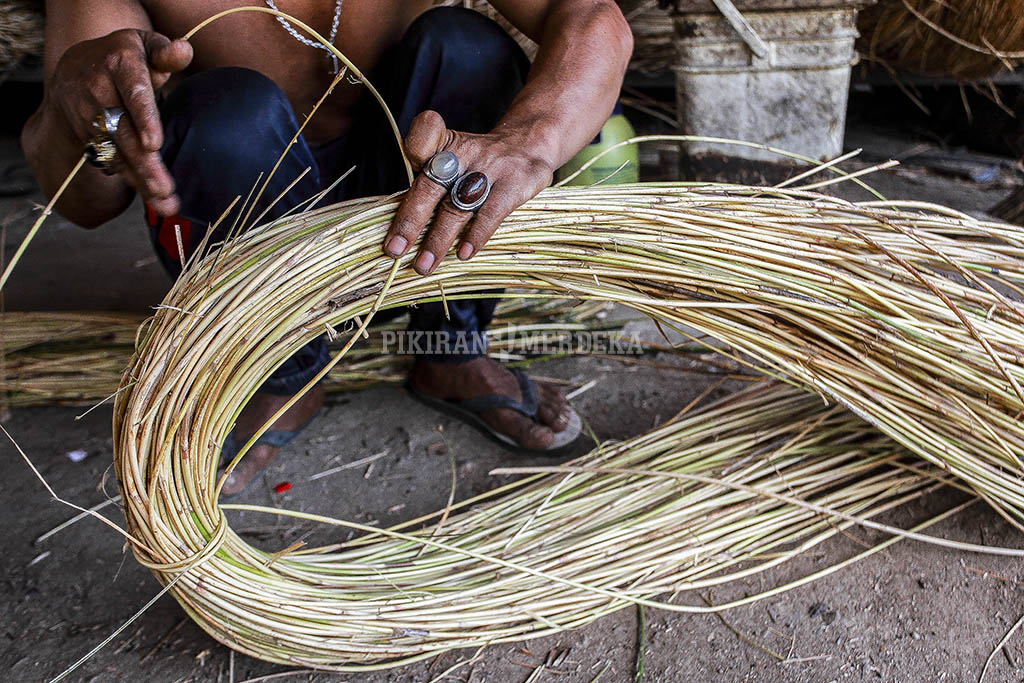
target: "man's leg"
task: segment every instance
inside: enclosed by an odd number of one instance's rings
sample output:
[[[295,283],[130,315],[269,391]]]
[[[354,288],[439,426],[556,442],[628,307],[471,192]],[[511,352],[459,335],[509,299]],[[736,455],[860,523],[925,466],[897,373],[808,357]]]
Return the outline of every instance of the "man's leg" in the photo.
[[[173,276],[181,271],[175,226],[180,228],[186,259],[201,245],[208,226],[217,220],[238,195],[244,200],[258,180],[261,185],[299,127],[285,94],[269,79],[254,71],[238,68],[223,68],[200,73],[181,82],[161,108],[165,129],[164,160],[174,178],[181,201],[181,215],[161,220],[147,211],[158,255]],[[224,218],[207,240],[208,246],[223,241],[237,221],[237,230],[246,228],[267,209],[263,222],[274,219],[321,189],[320,171],[308,146],[301,138],[289,152],[252,210],[239,205]],[[329,359],[325,341],[321,337],[298,351],[271,375],[242,412],[232,435],[239,446],[320,370]],[[225,494],[237,493],[277,455],[278,448],[262,444],[251,449],[224,487]],[[320,387],[310,392],[274,424],[274,430],[295,430],[307,422],[321,406],[324,393]],[[272,208],[269,204],[307,167],[311,170]],[[248,214],[248,224],[240,225]]]
[[[385,57],[373,78],[389,105],[403,136],[407,135],[413,119],[424,110],[438,111],[449,128],[481,134],[494,128],[524,84],[530,64],[518,45],[499,25],[476,12],[459,8],[436,8],[421,15],[410,27],[399,46]],[[485,296],[473,299],[450,299],[447,314],[442,303],[425,303],[411,310],[409,332],[443,333],[432,339],[448,337],[448,347],[417,358],[411,379],[415,388],[438,398],[460,400],[499,393],[521,400],[519,384],[510,372],[486,357],[485,330],[492,318],[497,298]],[[374,122],[374,133],[358,137],[373,142],[360,155],[355,184],[363,194],[384,194],[404,189],[408,183],[389,129],[374,102],[367,102],[358,120]],[[481,415],[492,427],[530,449],[543,450],[568,423],[569,410],[563,396],[553,387],[538,385],[540,423],[508,409],[491,410]]]

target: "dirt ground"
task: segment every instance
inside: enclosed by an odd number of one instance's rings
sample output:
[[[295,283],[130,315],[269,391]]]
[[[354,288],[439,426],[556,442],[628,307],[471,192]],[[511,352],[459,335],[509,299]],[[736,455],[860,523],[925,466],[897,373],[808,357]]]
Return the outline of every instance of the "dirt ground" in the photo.
[[[988,655],[1024,612],[1024,572],[1016,560],[958,552],[906,540],[823,580],[718,616],[646,611],[646,637],[640,642],[636,609],[627,609],[571,633],[487,648],[476,661],[453,672],[447,680],[514,682],[634,681],[638,647],[644,650],[644,682],[718,681],[976,681]],[[0,563],[0,609],[3,615],[0,680],[47,681],[78,660],[133,615],[159,591],[156,581],[126,553],[120,536],[93,520],[84,520],[39,544],[34,540],[75,513],[52,499],[8,442],[0,443],[1,525],[8,530]],[[459,499],[495,486],[488,470],[512,462],[509,456],[465,426],[424,409],[395,388],[374,388],[337,397],[243,499],[387,525],[442,507],[449,492],[447,461],[433,450],[440,424],[457,462]],[[96,231],[86,233],[53,216],[30,248],[4,295],[6,310],[144,310],[157,303],[170,282],[156,264],[138,211]],[[77,681],[245,681],[287,671],[284,667],[233,654],[196,627],[166,595],[68,678]],[[676,413],[707,386],[707,377],[590,357],[533,365],[533,374],[562,379],[571,388],[598,381],[574,402],[602,440],[637,435]],[[60,496],[88,508],[113,494],[110,409],[104,406],[77,421],[78,408],[13,409],[3,423]],[[1006,181],[975,182],[909,165],[874,177],[873,182],[886,196],[938,201],[969,212],[982,212],[1013,189]],[[792,580],[848,557],[884,535],[856,528],[789,563],[709,595],[683,594],[678,601],[694,605],[747,595]],[[1022,546],[1021,539],[996,514],[979,504],[930,529],[939,536],[992,545]],[[371,673],[341,675],[304,671],[272,681],[429,681],[474,652],[457,650],[423,663]],[[265,516],[235,514],[231,524],[253,543],[270,548],[286,547],[309,528]],[[7,258],[30,225],[33,197],[0,201]],[[1018,632],[992,663],[986,681],[1024,681],[1024,634]],[[962,500],[959,494],[938,493],[886,516],[884,521],[908,527]],[[913,146],[860,130],[857,144],[886,156]],[[308,483],[309,474],[387,450],[371,469],[360,467]],[[0,139],[0,162],[18,156],[14,139]],[[271,489],[279,481],[293,481],[293,489],[279,496]],[[87,452],[86,460],[74,464],[65,454],[78,449]],[[656,338],[650,326],[636,325],[635,331]],[[115,508],[106,509],[113,520],[122,521]]]

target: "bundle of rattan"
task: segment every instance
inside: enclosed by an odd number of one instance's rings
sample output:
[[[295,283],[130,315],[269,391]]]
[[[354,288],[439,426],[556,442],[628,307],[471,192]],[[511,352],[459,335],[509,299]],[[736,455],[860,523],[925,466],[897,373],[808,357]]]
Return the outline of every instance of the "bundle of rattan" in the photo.
[[[880,0],[877,4],[861,11],[857,25],[862,36],[858,44],[859,51],[868,60],[881,63],[895,70],[930,76],[972,80],[984,79],[1016,66],[1024,59],[1024,0]]]
[[[185,542],[195,548],[222,537],[217,554],[190,571],[161,573],[165,580],[181,576],[173,590],[186,611],[217,640],[251,655],[278,662],[335,668],[386,661],[393,666],[449,649],[539,637],[580,625],[635,602],[685,611],[705,611],[702,607],[656,603],[653,597],[664,592],[706,589],[774,567],[847,528],[850,522],[789,501],[793,498],[867,519],[936,487],[936,480],[894,449],[893,443],[847,412],[784,385],[766,385],[734,397],[702,413],[569,464],[566,472],[531,480],[467,502],[448,519],[421,530],[373,533],[349,543],[279,555],[256,550],[200,513],[204,523],[178,525],[202,534]],[[170,491],[167,503],[192,508],[187,490]],[[300,513],[290,513],[305,520],[347,524]],[[259,510],[251,505],[225,505],[237,510]]]
[[[5,332],[0,343],[0,406],[67,405],[93,404],[112,395],[134,353],[137,329],[144,320],[143,315],[82,312],[0,312],[0,328]],[[581,348],[572,337],[581,332],[618,331],[623,321],[605,322],[605,306],[599,302],[569,302],[558,300],[510,299],[500,302],[489,336],[489,354],[503,361],[524,365],[535,359],[531,349],[553,349],[545,358],[569,355]],[[386,334],[403,328],[401,321],[377,325],[368,339],[360,340],[323,382],[329,392],[347,391],[381,383],[398,383],[405,380],[412,357],[397,354],[387,347]]]
[[[23,0],[0,0],[0,73],[15,66],[28,56],[41,56],[44,42],[44,22],[41,3]]]
[[[815,542],[838,517],[819,516],[827,508],[869,514],[923,483],[918,474],[899,474],[892,456],[898,444],[964,481],[1017,525],[1024,517],[1024,398],[1020,385],[1024,378],[1024,232],[931,207],[853,204],[813,193],[727,186],[673,185],[548,190],[512,215],[480,254],[468,263],[450,259],[432,276],[419,277],[407,265],[381,256],[380,243],[398,203],[368,198],[316,211],[247,234],[187,273],[143,332],[138,357],[126,373],[115,407],[115,461],[136,556],[159,577],[200,624],[221,641],[258,657],[327,666],[421,656],[441,649],[538,635],[575,626],[641,598],[757,570],[745,562]],[[821,398],[762,393],[742,398],[734,411],[689,420],[578,460],[573,476],[552,475],[413,535],[382,531],[348,544],[268,555],[245,544],[230,529],[217,499],[219,447],[245,401],[277,365],[326,326],[367,319],[381,309],[496,287],[532,288],[545,295],[624,303],[687,335],[717,338],[766,372],[849,408],[866,421],[821,405]],[[869,423],[893,441],[864,433]],[[687,480],[696,472],[724,481]],[[271,508],[269,513],[321,519]],[[774,493],[759,498],[745,485]]]
[[[113,375],[119,378],[131,358],[137,329],[142,320],[138,315],[114,313],[93,313],[85,314],[65,312],[61,313],[0,313],[0,329],[4,330],[0,342],[0,405],[9,406],[80,403],[100,400],[112,394],[117,388],[117,382],[111,382]]]

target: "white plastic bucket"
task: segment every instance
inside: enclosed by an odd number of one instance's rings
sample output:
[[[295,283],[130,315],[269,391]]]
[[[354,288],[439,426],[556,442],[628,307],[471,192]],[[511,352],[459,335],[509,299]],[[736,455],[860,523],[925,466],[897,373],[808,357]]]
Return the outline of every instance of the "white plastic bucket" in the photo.
[[[745,140],[779,148],[819,160],[838,156],[842,150],[851,68],[856,61],[855,49],[857,4],[851,3],[838,7],[791,7],[787,9],[741,10],[744,17],[768,49],[759,57],[721,12],[679,12],[674,19],[676,55],[677,106],[682,133]],[[712,155],[754,160],[781,161],[778,156],[760,149],[707,142],[695,142],[684,145],[684,154],[694,157]]]

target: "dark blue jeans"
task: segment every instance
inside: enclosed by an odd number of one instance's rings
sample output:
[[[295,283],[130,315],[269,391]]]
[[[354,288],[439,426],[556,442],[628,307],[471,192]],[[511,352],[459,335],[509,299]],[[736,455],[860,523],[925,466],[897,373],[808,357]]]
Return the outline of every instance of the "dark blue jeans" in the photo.
[[[236,196],[246,197],[260,174],[269,172],[299,127],[296,117],[283,91],[267,77],[248,69],[232,67],[209,70],[186,78],[160,107],[166,132],[162,156],[175,180],[181,203],[181,216],[162,220],[146,210],[157,251],[164,266],[175,276],[181,269],[174,231],[175,223],[181,225],[188,257],[202,242],[206,227],[216,221]],[[439,112],[451,129],[482,133],[492,130],[524,83],[530,64],[516,43],[494,22],[471,10],[445,7],[429,10],[414,22],[398,45],[384,56],[370,77],[392,110],[403,136],[407,134],[414,116],[428,109]],[[322,203],[399,191],[408,183],[392,131],[376,100],[366,92],[356,108],[353,126],[343,137],[321,146],[310,146],[301,137],[289,152],[250,215],[255,218],[307,167],[311,169],[265,216],[270,221],[329,186],[354,164],[356,170],[337,186]],[[410,332],[447,332],[450,340],[463,335],[472,342],[454,355],[430,354],[430,361],[464,362],[486,352],[483,332],[494,314],[494,297],[448,301],[449,320],[440,303],[426,303],[410,309]],[[329,360],[325,339],[319,338],[299,351],[273,373],[261,390],[290,396],[307,383]],[[209,245],[224,240],[240,208],[235,209],[210,237]]]

